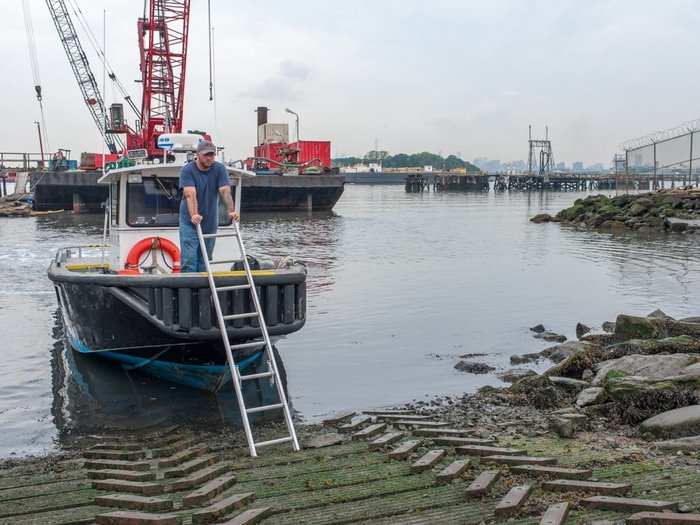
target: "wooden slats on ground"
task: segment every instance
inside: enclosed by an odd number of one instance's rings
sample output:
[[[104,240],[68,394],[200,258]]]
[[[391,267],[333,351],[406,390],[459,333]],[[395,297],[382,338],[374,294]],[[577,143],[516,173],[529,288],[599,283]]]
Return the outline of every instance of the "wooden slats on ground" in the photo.
[[[81,462],[33,463],[34,467],[0,469],[0,524],[58,525],[93,520],[97,514],[109,514],[122,509],[95,505],[95,496],[122,495],[107,502],[113,503],[121,498],[136,506],[142,503],[149,509],[170,507],[157,501],[162,499],[176,501],[175,510],[148,511],[152,514],[175,514],[190,524],[195,513],[209,506],[209,515],[217,523],[245,524],[254,523],[288,525],[295,524],[324,525],[338,522],[379,525],[407,525],[493,522],[494,508],[513,485],[544,483],[537,469],[508,474],[508,468],[495,464],[469,466],[465,471],[456,466],[445,475],[460,471],[448,484],[435,483],[439,475],[457,460],[466,460],[466,456],[455,456],[451,451],[425,471],[412,472],[411,465],[434,445],[429,440],[417,446],[411,457],[389,461],[390,451],[401,446],[401,441],[379,451],[368,451],[368,440],[358,440],[320,449],[307,449],[293,454],[281,447],[268,449],[258,458],[246,458],[243,451],[224,448],[218,459],[227,468],[205,482],[208,466],[181,478],[157,479],[156,483],[170,485],[192,476],[201,476],[200,484],[180,491],[136,498],[129,492],[98,492],[90,487],[86,469]],[[564,452],[557,440],[545,437],[531,443],[503,441],[502,446],[558,458],[564,469],[595,464],[593,479],[607,483],[629,483],[633,488],[625,497],[645,499],[653,491],[653,499],[662,502],[680,502],[695,510],[700,489],[700,473],[693,470],[615,456],[611,462],[609,451],[600,451],[569,441]],[[569,494],[545,492],[536,489],[519,512],[528,513],[524,520],[536,524],[550,503],[569,499]],[[633,513],[584,506],[571,510],[570,523],[599,520],[622,521]],[[467,498],[464,494],[481,472],[502,469],[503,474],[485,494]],[[234,495],[255,493],[255,502],[242,509],[236,508]],[[189,508],[179,506],[182,499],[204,487],[202,499],[195,493]],[[237,480],[215,481],[233,474]],[[633,523],[652,523],[641,516]],[[261,517],[253,509],[267,509]],[[687,525],[695,525],[691,514],[688,518]],[[550,478],[558,479],[554,471]],[[596,496],[590,493],[580,498]]]

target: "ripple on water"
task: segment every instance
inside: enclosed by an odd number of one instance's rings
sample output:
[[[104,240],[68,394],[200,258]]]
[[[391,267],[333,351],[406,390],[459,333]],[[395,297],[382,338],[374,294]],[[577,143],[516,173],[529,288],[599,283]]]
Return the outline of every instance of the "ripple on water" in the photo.
[[[461,353],[488,353],[482,360],[500,368],[508,368],[510,355],[541,350],[547,344],[532,338],[527,328],[540,322],[573,338],[577,321],[596,326],[622,312],[645,314],[659,306],[674,316],[700,315],[697,293],[700,283],[700,237],[601,233],[553,224],[534,225],[527,220],[537,213],[556,213],[582,195],[573,193],[406,194],[401,186],[348,186],[334,213],[294,214],[247,214],[242,225],[250,254],[293,255],[308,266],[308,323],[302,331],[279,342],[294,407],[309,419],[341,408],[376,406],[407,401],[425,394],[465,392],[496,381],[492,375],[474,376],[452,369]],[[0,374],[0,424],[4,428],[1,454],[42,452],[95,421],[108,426],[129,423],[129,418],[183,417],[169,412],[174,401],[217,421],[220,408],[216,400],[121,370],[100,360],[81,359],[63,348],[51,284],[46,277],[47,264],[59,246],[100,241],[103,217],[66,215],[0,221],[0,312],[5,358]]]

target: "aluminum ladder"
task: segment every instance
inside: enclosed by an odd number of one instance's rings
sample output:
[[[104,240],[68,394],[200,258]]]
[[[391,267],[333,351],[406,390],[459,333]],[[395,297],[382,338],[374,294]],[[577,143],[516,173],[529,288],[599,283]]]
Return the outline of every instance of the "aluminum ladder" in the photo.
[[[257,448],[291,441],[294,451],[299,451],[300,447],[293,423],[291,414],[274,355],[266,324],[240,232],[238,223],[233,221],[234,229],[214,234],[203,234],[200,224],[196,225],[200,248],[205,263],[211,295],[232,379],[251,456],[257,458]],[[238,262],[238,259],[228,260],[209,260],[206,249],[205,238],[225,238],[235,237],[243,265],[247,284],[217,287],[211,265]],[[249,414],[282,408],[289,436],[259,442],[255,442],[251,429]],[[279,399],[279,403],[246,408],[242,387],[243,382],[261,378],[269,378],[275,383]],[[263,359],[268,363],[268,371],[241,376],[234,361],[232,350],[258,347],[264,342]],[[226,328],[226,321],[257,317],[262,334],[262,340],[231,345]],[[223,316],[218,292],[249,290],[256,311]]]

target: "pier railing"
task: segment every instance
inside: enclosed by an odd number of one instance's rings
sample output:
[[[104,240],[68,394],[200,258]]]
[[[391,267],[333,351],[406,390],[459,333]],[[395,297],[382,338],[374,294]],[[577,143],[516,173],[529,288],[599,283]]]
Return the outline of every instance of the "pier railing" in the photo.
[[[0,170],[5,171],[28,171],[38,169],[44,166],[45,161],[41,153],[17,152],[0,152]]]

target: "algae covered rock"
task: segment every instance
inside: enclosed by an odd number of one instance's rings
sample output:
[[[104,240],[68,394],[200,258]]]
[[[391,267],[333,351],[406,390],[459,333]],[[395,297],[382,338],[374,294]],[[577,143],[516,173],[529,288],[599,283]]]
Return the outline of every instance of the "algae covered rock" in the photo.
[[[700,434],[700,405],[691,405],[662,413],[648,419],[641,423],[640,428],[640,432],[650,434],[657,437],[673,438],[690,436]]]
[[[533,337],[538,339],[542,339],[549,342],[563,342],[567,340],[566,336],[549,331],[545,331],[540,333],[536,333]]]
[[[530,219],[531,222],[539,224],[539,223],[543,223],[550,222],[552,219],[551,215],[550,215],[546,213],[536,215]]]
[[[617,317],[615,324],[615,330],[614,334],[617,341],[624,341],[632,339],[650,339],[659,337],[659,332],[652,319],[645,317],[639,317],[622,314]]]
[[[700,356],[689,354],[657,355],[646,355],[634,354],[615,359],[604,361],[594,366],[597,372],[592,382],[592,386],[601,386],[609,379],[611,374],[621,376],[641,376],[659,379],[681,375],[684,368],[696,363]]]
[[[496,370],[496,368],[485,363],[481,363],[477,362],[476,363],[464,361],[460,361],[453,367],[456,369],[463,372],[474,374],[486,374],[492,372]]]
[[[590,327],[584,324],[579,322],[576,326],[576,335],[579,340],[582,336],[583,336],[591,331]]]
[[[605,389],[601,387],[590,387],[582,390],[578,395],[576,401],[576,405],[580,408],[595,404],[602,402],[605,397]]]
[[[505,382],[510,383],[514,383],[526,377],[535,376],[538,374],[531,369],[521,368],[513,368],[498,374],[499,379]]]
[[[544,349],[540,354],[545,357],[556,363],[563,361],[571,356],[585,351],[591,348],[593,346],[590,342],[576,341],[569,341]]]
[[[545,372],[546,376],[558,376],[569,377],[579,379],[583,379],[584,372],[593,368],[596,364],[601,362],[606,359],[605,351],[601,348],[594,345],[590,345],[580,352],[575,352],[563,361]]]
[[[696,353],[700,354],[700,340],[694,339],[685,335],[658,339],[634,339],[612,345],[608,349],[608,354],[610,358],[618,358],[626,355],[637,354],[647,355],[665,353],[671,354],[682,353]]]
[[[538,375],[525,378],[515,383],[509,390],[511,394],[512,401],[517,404],[521,404],[530,405],[540,409],[554,408],[558,408],[562,406],[573,399],[572,395],[564,389],[559,387],[550,380],[548,376]]]
[[[660,413],[694,404],[698,401],[695,391],[695,381],[684,378],[674,378],[658,379],[636,376],[610,377],[605,386],[605,396],[615,403],[611,410],[622,423],[635,424]]]

